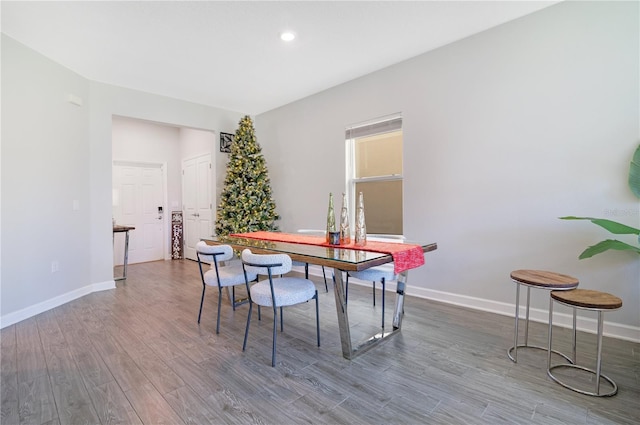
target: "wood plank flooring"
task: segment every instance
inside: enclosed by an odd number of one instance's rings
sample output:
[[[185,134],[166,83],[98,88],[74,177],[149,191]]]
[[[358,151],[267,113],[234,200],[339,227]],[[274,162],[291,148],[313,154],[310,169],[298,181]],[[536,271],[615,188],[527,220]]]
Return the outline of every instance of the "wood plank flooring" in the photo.
[[[586,397],[563,388],[546,376],[546,351],[519,350],[517,365],[508,360],[506,350],[512,343],[512,319],[407,296],[402,333],[350,362],[342,357],[333,291],[326,294],[322,280],[315,281],[320,294],[321,348],[315,345],[315,302],[285,309],[284,332],[278,332],[277,367],[271,368],[272,313],[264,308],[259,322],[255,308],[246,353],[241,350],[248,306],[244,305],[233,311],[226,297],[223,302],[220,335],[215,333],[217,289],[208,287],[200,326],[196,321],[202,288],[196,262],[178,260],[129,265],[128,280],[117,283],[117,289],[91,294],[1,330],[0,421],[1,425],[38,424],[421,424],[640,424],[640,344],[605,338],[603,350],[603,372],[619,384],[619,394],[611,398]],[[357,340],[373,333],[380,322],[380,302],[373,308],[370,288],[350,285],[349,308],[352,336]],[[595,335],[578,334],[578,359],[591,367],[595,362]],[[569,353],[570,331],[562,328],[553,333],[557,348]],[[533,343],[546,345],[546,326],[533,323],[529,335]],[[393,293],[389,293],[386,323],[391,323]],[[513,286],[505,277],[505,286]]]

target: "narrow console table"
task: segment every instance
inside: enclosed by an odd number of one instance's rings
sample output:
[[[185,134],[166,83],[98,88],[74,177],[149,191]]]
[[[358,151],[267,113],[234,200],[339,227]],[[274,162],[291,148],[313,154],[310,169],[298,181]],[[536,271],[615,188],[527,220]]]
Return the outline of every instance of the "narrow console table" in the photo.
[[[127,276],[128,253],[129,237],[129,230],[135,230],[135,227],[131,226],[119,225],[113,224],[113,243],[115,240],[115,233],[125,233],[124,261],[123,277],[114,277],[114,280],[117,281],[125,280]]]

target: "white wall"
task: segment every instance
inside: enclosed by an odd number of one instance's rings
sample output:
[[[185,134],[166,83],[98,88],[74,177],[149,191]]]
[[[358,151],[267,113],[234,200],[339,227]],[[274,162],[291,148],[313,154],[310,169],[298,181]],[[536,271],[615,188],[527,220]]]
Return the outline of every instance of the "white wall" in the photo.
[[[112,149],[114,161],[127,161],[163,164],[167,165],[164,170],[167,197],[166,201],[164,219],[164,237],[163,241],[164,247],[163,254],[164,258],[171,258],[170,251],[171,220],[170,211],[180,209],[181,199],[181,128],[124,117],[114,116],[112,123]]]
[[[170,235],[171,221],[170,212],[182,209],[182,160],[192,158],[205,154],[211,155],[212,163],[212,178],[211,187],[223,186],[225,168],[222,164],[222,176],[217,169],[216,149],[218,148],[216,133],[212,131],[174,126],[131,118],[114,116],[112,132],[113,144],[113,160],[128,160],[133,161],[163,163],[167,164],[167,213],[165,219],[167,241]],[[170,258],[170,244],[166,241],[165,258]],[[216,200],[216,193],[212,193],[213,199]]]
[[[213,132],[187,128],[180,128],[180,154],[181,158],[191,158],[205,154],[212,154],[212,160],[215,146],[216,134]]]
[[[404,223],[407,238],[438,243],[438,250],[427,255],[427,265],[410,273],[409,293],[512,315],[515,289],[509,278],[510,271],[521,268],[549,269],[579,277],[582,287],[609,291],[623,298],[624,308],[606,315],[607,332],[640,341],[640,261],[636,253],[612,252],[587,260],[576,260],[581,250],[610,235],[588,222],[563,222],[556,217],[567,215],[602,216],[640,226],[639,202],[627,188],[628,163],[639,140],[639,10],[636,2],[565,2],[256,117],[256,131],[266,157],[283,230],[324,227],[328,192],[339,193],[344,190],[344,130],[349,124],[397,112],[403,113],[404,151]],[[534,318],[547,320],[548,293],[533,293]],[[611,218],[611,211],[622,214]]]
[[[2,264],[0,313],[3,323],[22,318],[18,312],[40,304],[46,306],[58,297],[68,294],[80,295],[90,283],[90,208],[88,120],[89,83],[85,79],[28,49],[2,34],[2,236]],[[70,93],[84,100],[83,106],[76,106],[66,100]],[[59,271],[52,274],[52,261],[58,261]],[[74,201],[78,209],[74,211]]]
[[[514,289],[507,276],[515,268],[546,268],[579,276],[582,287],[604,289],[623,297],[624,308],[606,318],[637,339],[640,322],[640,264],[635,254],[615,252],[578,262],[577,255],[586,246],[607,237],[606,232],[588,223],[562,222],[555,217],[568,214],[603,216],[617,210],[616,219],[638,225],[638,202],[625,187],[628,161],[640,137],[638,126],[638,3],[566,2],[257,117],[256,134],[264,150],[284,231],[304,227],[323,228],[328,192],[340,193],[344,187],[344,128],[352,123],[398,111],[404,113],[405,161],[405,224],[408,237],[439,243],[439,250],[427,255],[427,265],[411,273],[409,293],[511,313]],[[242,114],[89,81],[2,35],[2,231],[1,327],[113,281],[111,234],[112,115],[119,115],[194,128],[233,133]],[[547,307],[544,294],[534,294],[533,306],[541,311]],[[85,100],[81,108],[66,102],[68,92]],[[51,274],[49,262],[57,258],[61,271]]]
[[[113,286],[112,230],[111,225],[112,148],[112,117],[116,115],[219,132],[234,129],[242,114],[90,81],[83,78],[3,34],[2,39],[2,240],[2,261],[0,327],[6,326],[92,291]],[[66,102],[69,92],[83,99],[83,106],[79,107]],[[51,260],[59,260],[59,272],[51,273]],[[74,200],[80,209],[73,210]]]
[[[112,273],[112,264],[104,262],[104,258],[111,255],[111,140],[111,123],[113,114],[174,125],[180,127],[187,127],[218,132],[235,126],[242,114],[173,99],[95,82],[91,82],[91,115],[90,124],[92,150],[90,159],[91,169],[92,213],[91,218],[92,232],[92,281],[99,282]]]

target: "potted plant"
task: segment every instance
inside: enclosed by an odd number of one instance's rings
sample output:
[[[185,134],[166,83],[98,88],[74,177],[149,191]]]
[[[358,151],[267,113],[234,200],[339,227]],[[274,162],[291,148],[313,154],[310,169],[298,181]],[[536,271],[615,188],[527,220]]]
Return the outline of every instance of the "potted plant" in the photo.
[[[586,259],[611,249],[623,251],[633,251],[640,254],[640,229],[610,220],[590,217],[583,217],[568,216],[559,218],[565,220],[588,220],[597,225],[602,227],[612,233],[617,235],[626,234],[633,234],[638,235],[638,247],[619,240],[613,239],[607,239],[587,248],[580,254],[579,259]],[[628,182],[631,191],[640,199],[640,146],[637,147],[630,164]]]

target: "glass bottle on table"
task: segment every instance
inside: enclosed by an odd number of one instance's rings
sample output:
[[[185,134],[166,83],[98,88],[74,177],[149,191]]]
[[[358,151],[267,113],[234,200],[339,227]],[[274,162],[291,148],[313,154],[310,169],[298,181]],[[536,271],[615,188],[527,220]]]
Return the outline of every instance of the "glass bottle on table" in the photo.
[[[358,205],[356,213],[356,220],[355,241],[355,245],[360,246],[366,245],[366,226],[365,222],[364,207],[363,194],[361,191],[359,194]]]
[[[348,211],[347,204],[346,194],[344,192],[342,195],[342,203],[340,219],[340,244],[348,244],[351,242],[350,235],[350,228]]]
[[[334,208],[333,197],[332,193],[330,193],[329,200],[329,204],[327,216],[326,239],[326,243],[330,243],[330,239],[331,233],[336,233],[336,225]]]

